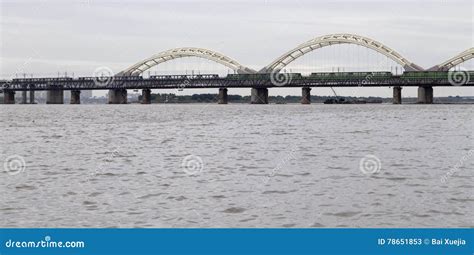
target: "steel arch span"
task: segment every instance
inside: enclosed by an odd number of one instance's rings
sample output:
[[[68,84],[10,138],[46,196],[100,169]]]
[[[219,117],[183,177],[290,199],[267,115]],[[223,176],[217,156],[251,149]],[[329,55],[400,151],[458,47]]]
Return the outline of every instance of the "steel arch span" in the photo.
[[[302,44],[282,55],[267,66],[259,71],[260,73],[278,72],[283,68],[296,59],[314,50],[328,46],[338,44],[356,44],[376,51],[388,57],[404,67],[404,69],[410,71],[421,71],[423,68],[409,61],[400,55],[400,54],[379,42],[369,38],[353,34],[332,34],[315,38]]]
[[[256,71],[252,69],[246,67],[240,64],[236,61],[220,53],[211,50],[199,48],[189,47],[185,47],[181,48],[178,48],[167,50],[152,56],[151,57],[139,62],[117,74],[118,75],[139,75],[145,71],[152,67],[171,60],[179,58],[188,57],[196,57],[210,60],[228,67],[233,70],[240,74],[247,73],[256,73]]]
[[[429,69],[431,71],[447,71],[453,67],[465,62],[470,59],[474,58],[474,47],[468,49],[464,51],[444,62]]]

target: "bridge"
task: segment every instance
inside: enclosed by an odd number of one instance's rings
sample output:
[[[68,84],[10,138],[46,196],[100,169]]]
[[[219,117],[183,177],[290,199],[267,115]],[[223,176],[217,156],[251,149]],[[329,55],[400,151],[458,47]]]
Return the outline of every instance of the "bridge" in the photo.
[[[418,87],[418,103],[429,104],[433,102],[433,87],[444,86],[474,86],[474,71],[451,71],[455,67],[474,57],[474,47],[466,50],[442,63],[427,69],[422,68],[402,56],[394,50],[376,40],[353,34],[333,34],[315,38],[304,43],[285,53],[258,71],[242,65],[235,60],[220,53],[206,49],[188,47],[172,49],[156,54],[133,65],[114,75],[90,77],[34,78],[18,78],[0,81],[0,88],[4,95],[4,104],[15,104],[15,92],[22,92],[22,103],[27,103],[27,91],[31,103],[35,102],[34,95],[36,91],[47,90],[47,104],[64,104],[64,90],[71,90],[71,104],[80,104],[80,90],[108,90],[109,104],[122,104],[127,103],[127,89],[142,89],[142,104],[151,104],[151,89],[215,88],[219,89],[218,103],[227,104],[227,88],[251,88],[251,103],[258,104],[268,104],[268,89],[275,87],[302,87],[302,104],[310,104],[310,92],[312,87],[389,87],[393,88],[393,103],[398,104],[402,102],[402,87]],[[403,67],[403,74],[393,74],[389,72],[318,72],[305,75],[298,73],[281,72],[285,67],[302,56],[318,49],[339,44],[353,44],[372,50],[385,56]],[[151,68],[171,60],[186,57],[192,57],[206,59],[232,69],[235,73],[222,77],[216,74],[166,75],[156,75],[146,78],[141,75]]]

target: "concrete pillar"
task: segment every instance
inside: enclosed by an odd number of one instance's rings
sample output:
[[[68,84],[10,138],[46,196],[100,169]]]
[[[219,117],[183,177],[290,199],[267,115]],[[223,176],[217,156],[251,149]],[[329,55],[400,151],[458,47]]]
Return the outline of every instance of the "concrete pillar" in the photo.
[[[219,104],[227,104],[228,102],[228,98],[227,93],[228,89],[226,88],[219,88],[218,103]]]
[[[35,104],[35,92],[34,90],[30,90],[29,93],[29,103],[31,104]]]
[[[46,103],[47,104],[63,104],[64,102],[64,91],[61,89],[54,89],[50,90],[47,90]]]
[[[266,88],[252,88],[251,91],[251,104],[268,104],[268,89]]]
[[[7,104],[14,104],[15,102],[15,91],[12,91],[4,90],[4,102],[2,103]]]
[[[311,88],[309,87],[303,87],[302,90],[302,95],[301,104],[311,104],[311,93],[310,95]]]
[[[71,104],[80,104],[80,97],[81,91],[79,90],[71,90],[70,103]]]
[[[433,102],[433,89],[431,86],[428,86],[424,87],[419,87],[418,90],[418,98],[417,103],[424,104],[432,104]]]
[[[396,87],[393,87],[393,104],[401,104],[402,102],[402,87],[398,86],[394,86]]]
[[[110,89],[108,95],[108,103],[111,104],[127,104],[127,90],[125,89]]]
[[[27,91],[25,90],[23,91],[22,92],[22,104],[27,104]]]
[[[142,92],[142,102],[140,103],[145,104],[151,104],[151,90],[149,89],[143,89]]]

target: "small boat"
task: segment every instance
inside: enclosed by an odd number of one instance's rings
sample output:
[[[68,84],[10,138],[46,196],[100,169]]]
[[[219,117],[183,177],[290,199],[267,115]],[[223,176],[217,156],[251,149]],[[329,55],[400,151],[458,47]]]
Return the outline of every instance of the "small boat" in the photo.
[[[327,104],[347,104],[348,102],[343,98],[330,98],[328,99],[327,99],[322,103]]]
[[[328,99],[327,99],[322,103],[327,104],[365,104],[368,103],[364,100],[347,100],[344,98],[330,98]]]

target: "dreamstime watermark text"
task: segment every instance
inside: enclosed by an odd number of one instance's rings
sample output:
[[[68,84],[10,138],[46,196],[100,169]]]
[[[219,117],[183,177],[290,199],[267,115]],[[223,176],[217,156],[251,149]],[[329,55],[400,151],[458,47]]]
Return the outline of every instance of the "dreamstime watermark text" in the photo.
[[[269,182],[270,178],[274,177],[276,174],[278,172],[289,162],[297,157],[297,152],[299,148],[292,148],[288,154],[280,161],[276,167],[272,169],[271,173],[263,177],[262,180],[263,184],[267,184]]]
[[[6,248],[85,248],[85,242],[83,241],[53,241],[50,236],[45,236],[43,240],[39,240],[33,241],[34,240],[22,241],[14,240],[10,239],[6,241],[4,245],[5,245]]]
[[[448,179],[456,173],[460,171],[460,169],[464,164],[464,163],[472,157],[474,153],[474,149],[470,149],[454,166],[441,177],[441,182],[443,183],[447,182]]]

